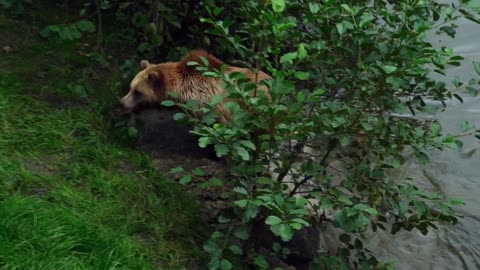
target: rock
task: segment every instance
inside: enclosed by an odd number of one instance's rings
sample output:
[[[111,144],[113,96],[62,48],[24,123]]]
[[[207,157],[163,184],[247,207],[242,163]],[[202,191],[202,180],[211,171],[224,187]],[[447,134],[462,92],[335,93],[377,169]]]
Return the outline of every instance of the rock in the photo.
[[[10,46],[7,45],[2,47],[2,51],[5,53],[9,53],[13,51],[13,48]]]
[[[289,242],[285,242],[271,232],[268,225],[266,225],[264,220],[261,220],[254,224],[251,236],[254,244],[256,246],[257,250],[266,249],[273,255],[273,245],[275,242],[279,243],[284,247],[290,249],[290,254],[283,258],[274,258],[270,260],[275,261],[279,259],[286,264],[300,270],[301,269],[308,269],[316,256],[320,245],[319,238],[320,240],[320,230],[314,225],[299,230],[294,233],[293,237]]]

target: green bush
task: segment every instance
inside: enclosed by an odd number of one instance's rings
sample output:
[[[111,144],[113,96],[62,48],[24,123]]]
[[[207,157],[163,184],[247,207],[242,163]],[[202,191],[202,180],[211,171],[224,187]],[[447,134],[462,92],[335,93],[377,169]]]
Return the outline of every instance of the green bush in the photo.
[[[209,269],[232,269],[232,258],[246,251],[251,262],[261,269],[270,269],[266,259],[240,242],[257,237],[249,235],[255,222],[264,221],[278,238],[288,242],[297,230],[312,224],[331,222],[344,233],[338,237],[342,245],[334,257],[321,254],[316,262],[320,269],[356,268],[369,269],[385,269],[392,266],[378,261],[362,242],[364,232],[391,229],[391,233],[416,229],[425,234],[443,221],[455,224],[458,218],[452,206],[464,204],[461,200],[446,200],[438,194],[424,191],[407,178],[397,183],[387,175],[388,170],[400,167],[410,155],[423,164],[429,162],[428,149],[461,148],[460,136],[479,134],[470,123],[463,123],[459,135],[445,135],[438,123],[414,117],[419,114],[434,114],[439,108],[427,104],[426,99],[438,100],[445,106],[447,100],[455,98],[461,101],[460,91],[478,92],[478,78],[465,83],[454,80],[455,89],[451,90],[444,81],[433,79],[432,73],[444,75],[446,66],[458,66],[463,59],[447,47],[437,48],[426,40],[426,34],[433,31],[455,37],[455,19],[462,16],[478,23],[478,17],[462,5],[444,4],[433,1],[319,1],[313,2],[273,0],[269,1],[243,1],[233,14],[224,15],[229,7],[207,6],[208,16],[200,20],[210,26],[208,33],[218,38],[222,48],[244,60],[244,64],[255,70],[268,70],[275,79],[264,84],[269,87],[273,97],[271,101],[256,92],[258,85],[250,83],[240,74],[224,74],[223,70],[214,70],[205,63],[191,63],[206,76],[221,78],[229,91],[228,97],[242,101],[243,107],[234,102],[223,103],[232,112],[233,121],[223,124],[217,123],[218,115],[214,108],[223,101],[220,97],[200,108],[193,102],[178,104],[195,125],[194,133],[200,136],[199,146],[214,145],[217,155],[226,157],[231,161],[230,176],[223,181],[233,186],[229,194],[234,210],[219,217],[219,222],[226,226],[214,232],[204,247],[211,257]],[[333,212],[333,218],[325,220],[325,209]],[[474,63],[476,71],[480,74],[480,63]],[[176,119],[186,118],[184,114],[177,114]],[[188,183],[194,175],[185,178]],[[222,183],[217,179],[210,184]],[[169,101],[163,105],[175,105]]]

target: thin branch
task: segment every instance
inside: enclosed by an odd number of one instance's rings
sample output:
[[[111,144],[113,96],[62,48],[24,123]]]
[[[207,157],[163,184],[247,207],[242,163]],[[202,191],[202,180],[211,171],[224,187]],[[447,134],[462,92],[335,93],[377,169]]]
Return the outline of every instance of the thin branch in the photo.
[[[326,161],[332,151],[336,148],[337,144],[336,140],[332,139],[329,142],[329,146],[324,156],[320,162],[321,165],[325,168],[326,168]],[[309,181],[314,176],[306,176],[305,178],[296,185],[295,186],[291,192],[290,191],[289,197],[293,196],[297,192],[298,188],[299,188]]]

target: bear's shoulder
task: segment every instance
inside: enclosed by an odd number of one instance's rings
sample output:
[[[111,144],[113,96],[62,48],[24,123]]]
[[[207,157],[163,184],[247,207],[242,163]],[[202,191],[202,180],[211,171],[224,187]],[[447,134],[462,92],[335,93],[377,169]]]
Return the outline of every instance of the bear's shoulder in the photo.
[[[210,68],[215,69],[220,69],[224,62],[214,56],[203,50],[192,50],[188,54],[184,56],[178,64],[178,71],[184,75],[196,74],[200,73],[195,69],[195,66],[188,65],[189,62],[196,62],[203,66],[202,56],[207,60]]]

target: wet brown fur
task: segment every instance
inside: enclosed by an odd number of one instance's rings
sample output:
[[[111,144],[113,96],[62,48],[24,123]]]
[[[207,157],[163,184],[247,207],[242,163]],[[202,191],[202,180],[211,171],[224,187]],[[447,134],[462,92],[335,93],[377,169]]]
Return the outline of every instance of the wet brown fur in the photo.
[[[140,102],[159,103],[168,98],[168,93],[174,92],[177,93],[179,102],[185,102],[191,99],[204,103],[211,101],[214,96],[224,94],[225,90],[222,86],[222,79],[205,77],[193,66],[189,66],[187,62],[194,62],[203,63],[200,57],[204,57],[208,60],[210,68],[220,69],[224,63],[220,60],[204,51],[197,50],[191,52],[178,62],[170,62],[159,64],[151,64],[146,61],[142,61],[143,70],[138,73],[132,81],[129,93],[122,98],[121,103],[128,109],[134,109]],[[258,83],[262,81],[272,79],[269,75],[260,71],[257,74],[249,69],[231,66],[227,66],[225,73],[230,74],[236,72],[243,73],[252,82]],[[221,121],[224,122],[231,120],[230,112],[220,104],[217,108],[221,116]],[[258,89],[268,97],[271,98],[268,88],[263,85],[259,85]]]

